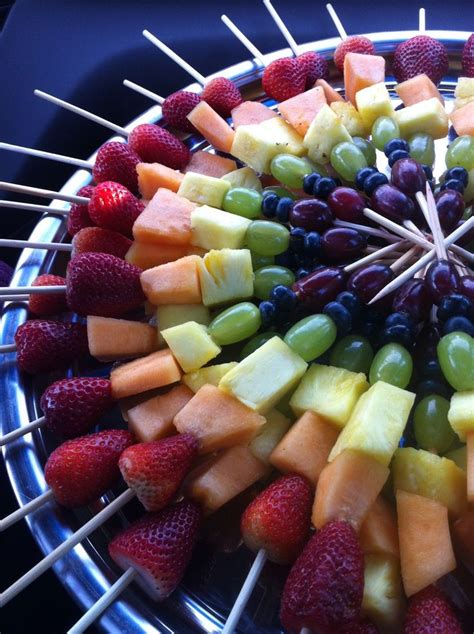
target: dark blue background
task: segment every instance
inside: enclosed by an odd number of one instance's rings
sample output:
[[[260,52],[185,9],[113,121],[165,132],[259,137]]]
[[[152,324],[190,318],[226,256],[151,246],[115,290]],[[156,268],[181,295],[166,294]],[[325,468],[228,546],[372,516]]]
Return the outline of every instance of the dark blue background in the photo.
[[[33,88],[40,88],[122,125],[151,105],[150,101],[121,86],[125,77],[165,96],[191,81],[189,76],[143,38],[141,31],[146,27],[166,42],[205,75],[247,58],[248,54],[219,20],[220,13],[227,13],[263,52],[283,47],[285,42],[262,4],[256,1],[223,2],[147,0],[19,0],[14,4],[0,37],[0,140],[85,158],[110,135],[109,131],[33,96]],[[52,573],[47,573],[2,611],[0,630],[5,634],[33,632],[64,633],[79,616],[78,610]],[[417,5],[412,0],[356,2],[336,0],[335,4],[348,33],[417,29]],[[59,188],[74,168],[47,161],[0,151],[0,179],[54,189]],[[297,41],[302,42],[335,36],[336,31],[324,7],[325,3],[275,0],[275,4]],[[2,536],[2,589],[18,577],[41,557],[25,526],[19,525]],[[455,2],[426,2],[428,28],[468,30],[474,27],[473,1],[459,0]],[[1,236],[27,237],[36,218],[28,213],[0,209]],[[15,261],[15,252],[0,249],[0,258]],[[15,508],[12,495],[1,512],[2,517]],[[2,500],[9,489],[3,470],[1,476]],[[0,197],[13,198],[12,194],[0,192]]]

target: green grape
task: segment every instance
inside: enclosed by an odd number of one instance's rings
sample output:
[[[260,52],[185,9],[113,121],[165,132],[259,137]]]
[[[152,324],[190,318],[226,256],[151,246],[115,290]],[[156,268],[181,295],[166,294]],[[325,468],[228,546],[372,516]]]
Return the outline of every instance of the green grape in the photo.
[[[243,359],[248,356],[256,350],[273,337],[277,336],[281,338],[281,336],[278,332],[268,331],[256,335],[256,336],[249,340],[243,348],[240,355],[240,358]]]
[[[373,143],[378,150],[383,151],[386,143],[392,140],[400,137],[400,129],[397,122],[389,116],[382,116],[377,118],[372,127],[371,134]]]
[[[469,135],[463,135],[455,139],[449,146],[446,155],[446,165],[448,169],[458,166],[464,167],[466,170],[470,170],[474,168],[474,137]]]
[[[465,471],[467,471],[467,450],[466,445],[461,445],[463,446],[453,449],[451,449],[443,456],[449,459],[454,461],[459,467]]]
[[[457,391],[474,390],[474,339],[469,334],[462,332],[453,332],[442,337],[437,346],[437,356],[444,376],[450,385]]]
[[[258,254],[251,252],[252,265],[254,272],[263,267],[270,266],[274,264],[274,256],[267,256]]]
[[[312,171],[317,173],[321,176],[329,176],[329,174],[326,166],[322,164],[312,161],[311,163],[313,167]]]
[[[448,413],[450,405],[448,400],[438,395],[433,394],[427,396],[421,400],[415,408],[413,417],[415,438],[420,448],[430,451],[435,451],[440,454],[446,452],[451,446],[455,438],[455,434],[448,420]]]
[[[335,145],[331,151],[330,160],[332,166],[344,180],[351,182],[355,182],[355,176],[359,170],[367,166],[367,161],[364,154],[354,143],[345,141]]]
[[[280,186],[269,186],[263,189],[263,197],[269,193],[274,193],[281,198],[284,197],[288,197],[296,200],[298,196],[292,192],[284,187]]]
[[[208,331],[213,340],[219,345],[228,345],[239,342],[252,336],[257,332],[261,325],[261,318],[259,308],[250,302],[241,302],[226,309],[217,315],[211,322],[208,327]]]
[[[362,372],[368,375],[374,355],[372,346],[366,338],[358,335],[347,335],[337,342],[331,351],[330,360],[330,364],[334,366],[343,368],[355,372]]]
[[[246,234],[246,242],[249,249],[260,255],[273,256],[280,254],[287,250],[289,245],[289,233],[288,229],[279,223],[263,220],[255,220],[248,226]]]
[[[376,354],[370,367],[369,378],[370,383],[373,384],[380,380],[394,385],[403,389],[407,387],[411,379],[413,368],[412,358],[409,352],[402,346],[396,343],[389,343],[382,347]]]
[[[223,209],[228,212],[251,219],[259,218],[261,211],[261,206],[263,198],[261,194],[255,190],[242,187],[237,187],[229,190],[224,198],[223,205]]]
[[[270,169],[272,176],[285,185],[294,189],[301,189],[303,185],[303,178],[314,171],[314,167],[308,159],[297,157],[291,154],[278,154],[271,160]]]
[[[408,140],[411,158],[412,158],[424,165],[432,166],[435,160],[435,147],[433,137],[426,133],[416,133]]]
[[[468,183],[465,188],[463,196],[467,204],[474,200],[474,168],[468,171]],[[468,208],[466,210],[470,209],[472,215],[472,208]],[[465,216],[464,219],[468,219]]]
[[[293,325],[286,333],[284,340],[289,346],[307,362],[312,361],[326,352],[333,344],[337,335],[337,329],[332,319],[326,315],[322,314],[317,314],[305,318]]]
[[[295,282],[295,277],[293,272],[289,269],[285,267],[275,265],[273,266],[266,266],[261,268],[256,271],[254,281],[254,293],[256,297],[262,300],[268,300],[273,287],[277,285],[283,285],[289,287]]]
[[[365,157],[367,162],[368,166],[372,166],[376,164],[376,153],[374,145],[369,141],[361,137],[353,137],[353,143],[361,150]]]

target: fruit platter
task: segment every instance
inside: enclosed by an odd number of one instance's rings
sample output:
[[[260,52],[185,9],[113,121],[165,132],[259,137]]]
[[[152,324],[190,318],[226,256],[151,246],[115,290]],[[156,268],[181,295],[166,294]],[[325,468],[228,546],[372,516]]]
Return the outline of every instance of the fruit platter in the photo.
[[[58,193],[2,182],[2,188],[52,199],[51,205],[23,205],[42,214],[34,231],[24,247],[13,277],[0,285],[0,401],[3,407],[1,445],[20,509],[2,520],[2,530],[13,530],[16,522],[25,520],[46,557],[0,595],[6,604],[51,566],[86,614],[69,632],[78,634],[94,624],[106,632],[395,633],[471,633],[474,623],[474,34],[426,29],[349,37],[330,7],[341,37],[298,46],[268,0],[264,2],[290,47],[263,56],[226,16],[222,19],[255,58],[205,78],[147,30],[145,37],[189,71],[197,81],[165,99],[127,80],[125,84],[159,102],[123,128],[38,90],[37,95],[110,127],[116,134],[87,161],[1,143],[0,148],[67,162],[80,167]]]

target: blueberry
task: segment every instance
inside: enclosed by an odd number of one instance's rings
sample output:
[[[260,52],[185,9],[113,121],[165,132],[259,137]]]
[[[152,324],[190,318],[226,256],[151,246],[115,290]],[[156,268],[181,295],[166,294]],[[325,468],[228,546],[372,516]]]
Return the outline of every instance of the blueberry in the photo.
[[[384,174],[378,172],[371,175],[366,178],[364,184],[364,190],[367,195],[371,196],[375,189],[381,185],[389,183],[387,176]]]
[[[384,149],[384,153],[388,158],[394,151],[399,150],[403,150],[409,153],[409,144],[405,140],[400,138],[396,138],[389,141],[385,144]]]
[[[413,328],[402,324],[397,324],[384,328],[382,332],[381,339],[382,344],[391,343],[398,343],[409,349],[411,348],[414,340],[414,335]]]
[[[388,157],[388,162],[391,168],[398,160],[405,158],[409,158],[409,152],[405,150],[401,149],[397,149],[397,150],[392,151]]]
[[[276,212],[275,214],[277,219],[282,223],[288,223],[289,213],[293,204],[293,199],[286,197],[282,197],[278,202],[276,208]]]
[[[422,168],[426,176],[426,177],[429,181],[433,180],[433,172],[431,166],[423,164],[422,163]]]
[[[313,231],[307,233],[304,239],[304,250],[306,254],[312,258],[315,258],[319,256],[321,252],[321,237],[319,233]]]
[[[294,258],[294,254],[289,250],[275,256],[275,263],[279,266],[283,266],[292,269],[295,263]]]
[[[377,169],[373,167],[364,167],[357,172],[355,180],[356,185],[359,190],[363,190],[365,179],[373,174],[379,173]]]
[[[270,193],[265,195],[262,202],[262,215],[268,218],[272,218],[275,216],[278,203],[280,199],[278,195],[274,193]]]
[[[340,303],[336,301],[332,301],[325,305],[323,309],[323,313],[330,317],[334,322],[337,328],[338,336],[343,336],[349,333],[352,328],[352,316],[348,309]]]
[[[259,309],[263,328],[267,328],[275,324],[277,313],[277,309],[274,303],[270,301],[262,301],[259,306]]]
[[[332,191],[337,187],[337,183],[334,178],[328,177],[322,177],[315,182],[313,189],[313,194],[321,198],[327,198]]]
[[[446,172],[445,177],[445,181],[452,179],[460,180],[464,186],[467,186],[469,178],[467,170],[463,167],[458,166],[450,169]]]
[[[463,194],[464,192],[465,187],[463,183],[460,179],[450,178],[449,180],[445,180],[443,184],[441,185],[440,190],[442,191],[448,189],[455,190]]]
[[[301,253],[304,248],[304,240],[306,235],[306,231],[300,227],[296,227],[290,230],[290,240],[289,244],[290,250],[294,253]]]
[[[363,307],[362,303],[355,293],[348,291],[343,291],[336,297],[336,301],[343,305],[350,313],[353,318],[357,318],[361,313]]]
[[[443,327],[443,335],[446,335],[452,332],[458,331],[468,333],[472,338],[474,335],[474,324],[471,320],[464,316],[453,316],[448,319],[445,323]]]
[[[419,398],[423,398],[431,394],[437,394],[445,398],[450,398],[451,392],[447,385],[443,382],[435,379],[426,379],[416,385],[415,389],[416,393]]]
[[[428,378],[435,379],[439,380],[443,378],[443,376],[439,362],[437,358],[431,358],[426,361],[420,369],[420,373],[424,378]]]
[[[387,317],[384,324],[385,328],[390,328],[388,327],[399,325],[403,325],[407,326],[412,329],[413,323],[409,316],[403,312],[394,312]]]
[[[313,194],[314,187],[317,180],[318,181],[321,177],[320,173],[314,172],[304,177],[303,184],[303,190],[306,194],[311,195]]]
[[[452,294],[443,297],[439,304],[437,312],[437,317],[440,322],[444,322],[455,315],[467,317],[474,320],[474,304],[466,296],[458,294]]]
[[[291,311],[295,306],[297,302],[297,298],[295,292],[291,289],[283,285],[276,285],[270,293],[270,298],[276,307],[277,311]]]
[[[310,274],[311,271],[305,268],[299,268],[296,272],[296,279],[299,280],[305,277]]]

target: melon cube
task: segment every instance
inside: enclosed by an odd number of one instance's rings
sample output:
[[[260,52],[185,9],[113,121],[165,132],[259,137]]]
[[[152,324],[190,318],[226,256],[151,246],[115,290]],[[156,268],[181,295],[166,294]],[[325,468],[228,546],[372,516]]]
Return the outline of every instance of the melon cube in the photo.
[[[189,433],[195,436],[200,444],[200,453],[207,453],[237,445],[248,444],[266,422],[264,417],[253,411],[231,396],[212,385],[204,385],[175,417],[174,424],[179,433]]]
[[[360,397],[348,421],[331,452],[329,458],[330,462],[345,449],[355,449],[363,452],[379,461],[383,465],[387,466],[390,462],[405,428],[412,407],[415,399],[415,394],[379,380],[366,392]]]
[[[177,192],[183,177],[182,173],[159,163],[138,163],[136,167],[138,178],[138,185],[141,196],[147,200],[151,200],[159,188],[165,188],[173,192]]]
[[[221,208],[223,203],[224,198],[227,192],[230,188],[230,184],[222,179],[191,172],[187,172],[184,177],[178,192],[179,195],[200,205],[208,205],[212,207]]]
[[[323,88],[317,86],[282,102],[278,105],[278,109],[283,117],[301,136],[305,135],[314,118],[319,111],[327,102]]]
[[[238,249],[244,246],[247,228],[251,224],[251,220],[238,215],[204,205],[195,209],[191,215],[191,224],[192,234],[191,243],[196,246],[209,250],[214,249],[221,249],[225,248]]]
[[[448,134],[449,124],[448,116],[444,108],[437,98],[431,98],[431,99],[411,105],[395,112],[394,117],[400,128],[401,137],[409,138],[414,134],[421,132],[429,134],[435,139],[443,138]]]
[[[204,136],[215,149],[228,153],[230,152],[235,133],[223,118],[210,106],[204,101],[200,101],[195,107],[187,116],[192,125]]]
[[[230,183],[231,188],[236,188],[241,187],[249,189],[253,189],[259,192],[263,190],[262,184],[255,171],[251,167],[246,166],[230,172],[222,177],[222,179]]]
[[[279,115],[274,111],[260,102],[252,101],[244,101],[232,110],[231,114],[235,131],[240,125],[258,124],[264,121],[277,117]]]
[[[472,431],[467,434],[467,465],[466,463],[467,471],[467,498],[469,503],[474,502],[474,431]]]
[[[471,101],[451,113],[450,117],[449,117],[456,132],[459,136],[468,135],[474,136],[474,101]]]
[[[448,419],[453,429],[457,434],[460,440],[465,442],[467,433],[474,430],[474,390],[468,390],[470,391],[456,392],[452,395],[448,415]]]
[[[182,377],[183,383],[195,393],[204,385],[209,384],[217,387],[222,377],[229,371],[238,365],[236,361],[214,365],[202,368],[194,372],[186,374]]]
[[[184,171],[185,173],[189,171],[217,178],[220,178],[226,174],[237,169],[237,165],[235,161],[229,158],[223,157],[207,151],[198,150],[192,154],[191,159]]]
[[[436,86],[426,74],[422,73],[396,85],[395,90],[406,107],[414,104],[434,97],[438,99],[442,105],[444,101]]]
[[[198,272],[198,268],[201,261],[200,257],[196,255],[190,255],[169,263],[163,264],[145,271],[141,275],[141,282],[144,294],[151,303],[155,305],[164,304],[198,304],[202,301]]]
[[[270,456],[277,445],[287,432],[293,422],[277,410],[274,409],[266,414],[266,422],[256,436],[249,445],[250,449],[255,456],[263,462],[268,465],[270,464]]]
[[[351,136],[365,137],[370,133],[370,129],[365,124],[360,114],[351,102],[341,101],[334,101],[330,106],[333,111],[341,118],[343,124]]]
[[[332,148],[339,143],[345,141],[352,141],[351,136],[343,124],[342,119],[328,105],[324,105],[313,120],[304,138],[303,142],[308,151],[308,156],[313,160],[319,163],[325,164],[329,162]]]
[[[321,78],[315,81],[315,86],[319,86],[323,88],[325,95],[327,103],[331,105],[335,102],[339,101],[340,102],[344,102],[345,100],[343,96],[336,90],[325,80]]]
[[[237,367],[226,374],[219,383],[219,388],[238,399],[252,409],[264,413],[270,411],[286,392],[290,391],[302,377],[308,364],[283,341],[276,335],[239,363]]]
[[[87,331],[89,351],[92,356],[100,361],[110,361],[147,355],[158,348],[157,330],[148,324],[139,322],[95,316],[87,316]]]
[[[362,602],[362,612],[371,619],[381,632],[401,632],[405,613],[406,602],[403,590],[399,560],[389,556],[372,554],[365,556],[364,579],[364,590]]]
[[[393,117],[395,111],[389,94],[384,82],[382,82],[367,87],[357,92],[355,96],[357,109],[366,128],[370,130],[376,119],[382,116],[386,116]]]
[[[174,246],[166,244],[159,244],[145,243],[134,241],[125,255],[125,260],[130,263],[135,265],[144,270],[179,259],[187,255],[188,251],[188,246]]]
[[[135,222],[133,228],[133,237],[139,242],[166,244],[175,247],[179,245],[188,245],[191,238],[191,213],[195,205],[184,197],[164,188],[160,188],[153,197]]]
[[[375,55],[367,55],[350,52],[344,57],[344,81],[346,98],[350,100],[355,105],[356,103],[355,98],[357,93],[361,90],[367,87],[384,82],[385,78],[385,58]]]
[[[110,375],[112,394],[115,399],[119,399],[171,384],[179,381],[181,377],[181,371],[177,362],[169,350],[162,350],[151,354],[147,356],[124,364],[112,370]]]
[[[207,332],[207,328],[203,325],[193,321],[188,321],[184,323],[161,331],[161,335],[165,341],[184,372],[193,372],[197,370],[221,353],[221,348],[216,344]]]
[[[371,554],[395,557],[399,559],[399,546],[396,513],[388,502],[380,495],[370,508],[360,529],[359,536],[360,545],[365,554]]]
[[[316,364],[312,364],[290,400],[290,405],[297,416],[301,416],[306,410],[312,410],[341,429],[346,424],[359,398],[369,387],[365,374],[352,372],[341,368]]]
[[[214,306],[239,299],[251,297],[254,291],[253,282],[254,276],[250,251],[246,249],[224,249],[210,251],[199,261],[198,271],[202,295],[202,300],[205,306]]]

